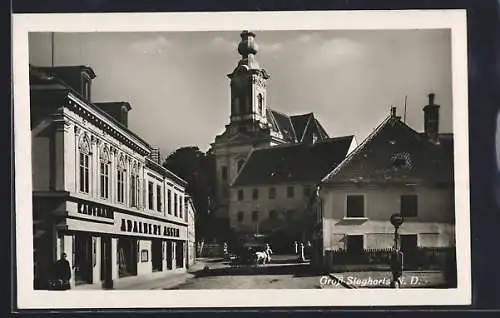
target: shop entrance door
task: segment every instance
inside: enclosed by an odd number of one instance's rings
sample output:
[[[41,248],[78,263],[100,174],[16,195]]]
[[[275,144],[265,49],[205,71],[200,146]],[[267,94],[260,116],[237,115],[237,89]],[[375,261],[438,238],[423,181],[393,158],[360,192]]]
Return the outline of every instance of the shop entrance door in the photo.
[[[92,238],[90,234],[79,233],[74,236],[75,243],[74,247],[75,259],[75,285],[87,284],[91,284],[93,276],[92,243]]]
[[[172,241],[168,241],[166,242],[167,244],[167,268],[168,270],[172,270],[173,268],[173,245],[172,247],[173,242]]]
[[[180,241],[177,241],[176,244],[176,268],[183,268],[184,266],[184,242]]]
[[[118,238],[118,251],[119,273],[119,277],[133,276],[137,275],[137,255],[138,253],[136,240],[128,238]]]
[[[100,280],[105,283],[108,282],[112,281],[112,276],[111,245],[111,238],[109,237],[102,237],[101,240],[101,265]]]
[[[151,251],[152,271],[154,272],[163,270],[162,261],[162,241],[157,239],[153,239],[152,242]]]

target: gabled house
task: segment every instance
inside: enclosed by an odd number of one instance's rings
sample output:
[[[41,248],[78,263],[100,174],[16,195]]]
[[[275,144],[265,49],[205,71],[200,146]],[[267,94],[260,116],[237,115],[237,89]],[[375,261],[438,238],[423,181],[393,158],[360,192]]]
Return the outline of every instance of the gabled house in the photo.
[[[424,115],[425,131],[421,134],[405,124],[392,108],[389,116],[344,160],[322,179],[317,191],[313,206],[317,219],[315,230],[316,262],[328,266],[332,261],[331,253],[338,250],[357,253],[367,249],[386,249],[393,247],[394,237],[394,228],[388,220],[393,213],[403,214],[404,222],[400,229],[400,245],[404,252],[420,247],[443,247],[454,246],[454,185],[453,134],[439,134],[439,105],[434,104],[434,94],[429,94],[429,105],[424,107]]]

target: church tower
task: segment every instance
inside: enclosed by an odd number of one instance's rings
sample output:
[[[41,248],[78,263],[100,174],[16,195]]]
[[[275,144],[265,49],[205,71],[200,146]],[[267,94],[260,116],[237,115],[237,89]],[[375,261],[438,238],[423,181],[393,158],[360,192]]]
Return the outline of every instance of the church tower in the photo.
[[[266,87],[267,81],[270,77],[264,69],[260,67],[256,59],[256,55],[258,51],[258,46],[255,40],[255,34],[244,30],[240,35],[241,39],[237,49],[241,57],[233,72],[227,75],[230,80],[230,114],[229,123],[225,127],[225,131],[216,137],[211,149],[215,157],[216,165],[216,202],[215,216],[221,223],[228,222],[228,208],[230,192],[229,187],[243,166],[248,155],[253,148],[281,143],[280,138],[275,137],[268,121],[268,109]]]
[[[267,118],[266,113],[267,107],[266,84],[269,76],[264,69],[260,67],[255,56],[258,51],[258,46],[255,40],[255,33],[244,31],[240,34],[241,40],[238,46],[238,52],[241,56],[239,63],[232,73],[227,75],[230,79],[231,93],[231,112],[230,121],[233,129],[242,132],[257,132],[263,129],[267,129]]]

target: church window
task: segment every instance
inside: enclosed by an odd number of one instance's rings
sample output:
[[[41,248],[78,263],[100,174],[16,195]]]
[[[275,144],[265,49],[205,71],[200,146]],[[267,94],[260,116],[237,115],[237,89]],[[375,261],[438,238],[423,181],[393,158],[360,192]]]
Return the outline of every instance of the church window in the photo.
[[[258,97],[258,110],[259,114],[263,114],[263,98],[262,94],[258,94],[257,99]]]

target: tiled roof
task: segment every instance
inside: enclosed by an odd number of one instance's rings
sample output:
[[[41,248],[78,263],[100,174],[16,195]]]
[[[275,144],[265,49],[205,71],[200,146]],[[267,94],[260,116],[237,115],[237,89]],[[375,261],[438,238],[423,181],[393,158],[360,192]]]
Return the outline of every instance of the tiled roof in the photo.
[[[319,182],[324,176],[341,162],[346,156],[353,140],[355,136],[343,136],[345,137],[332,138],[312,144],[305,144],[299,143],[260,148],[253,150],[242,170],[233,183],[233,186],[244,186],[266,184],[272,184],[296,182]]]
[[[401,121],[399,117],[388,116],[345,160],[334,169],[321,181],[325,184],[338,183],[370,183],[441,184],[448,184],[453,182],[453,134],[440,134],[441,139],[439,144],[431,143],[424,134],[418,133]],[[400,164],[395,164],[394,158],[404,158],[396,162]]]
[[[283,113],[279,112],[275,110],[271,110],[270,113],[271,115],[274,119],[280,132],[282,133],[284,140],[290,142],[294,142],[297,140],[294,128],[292,124],[291,120],[289,116]]]

